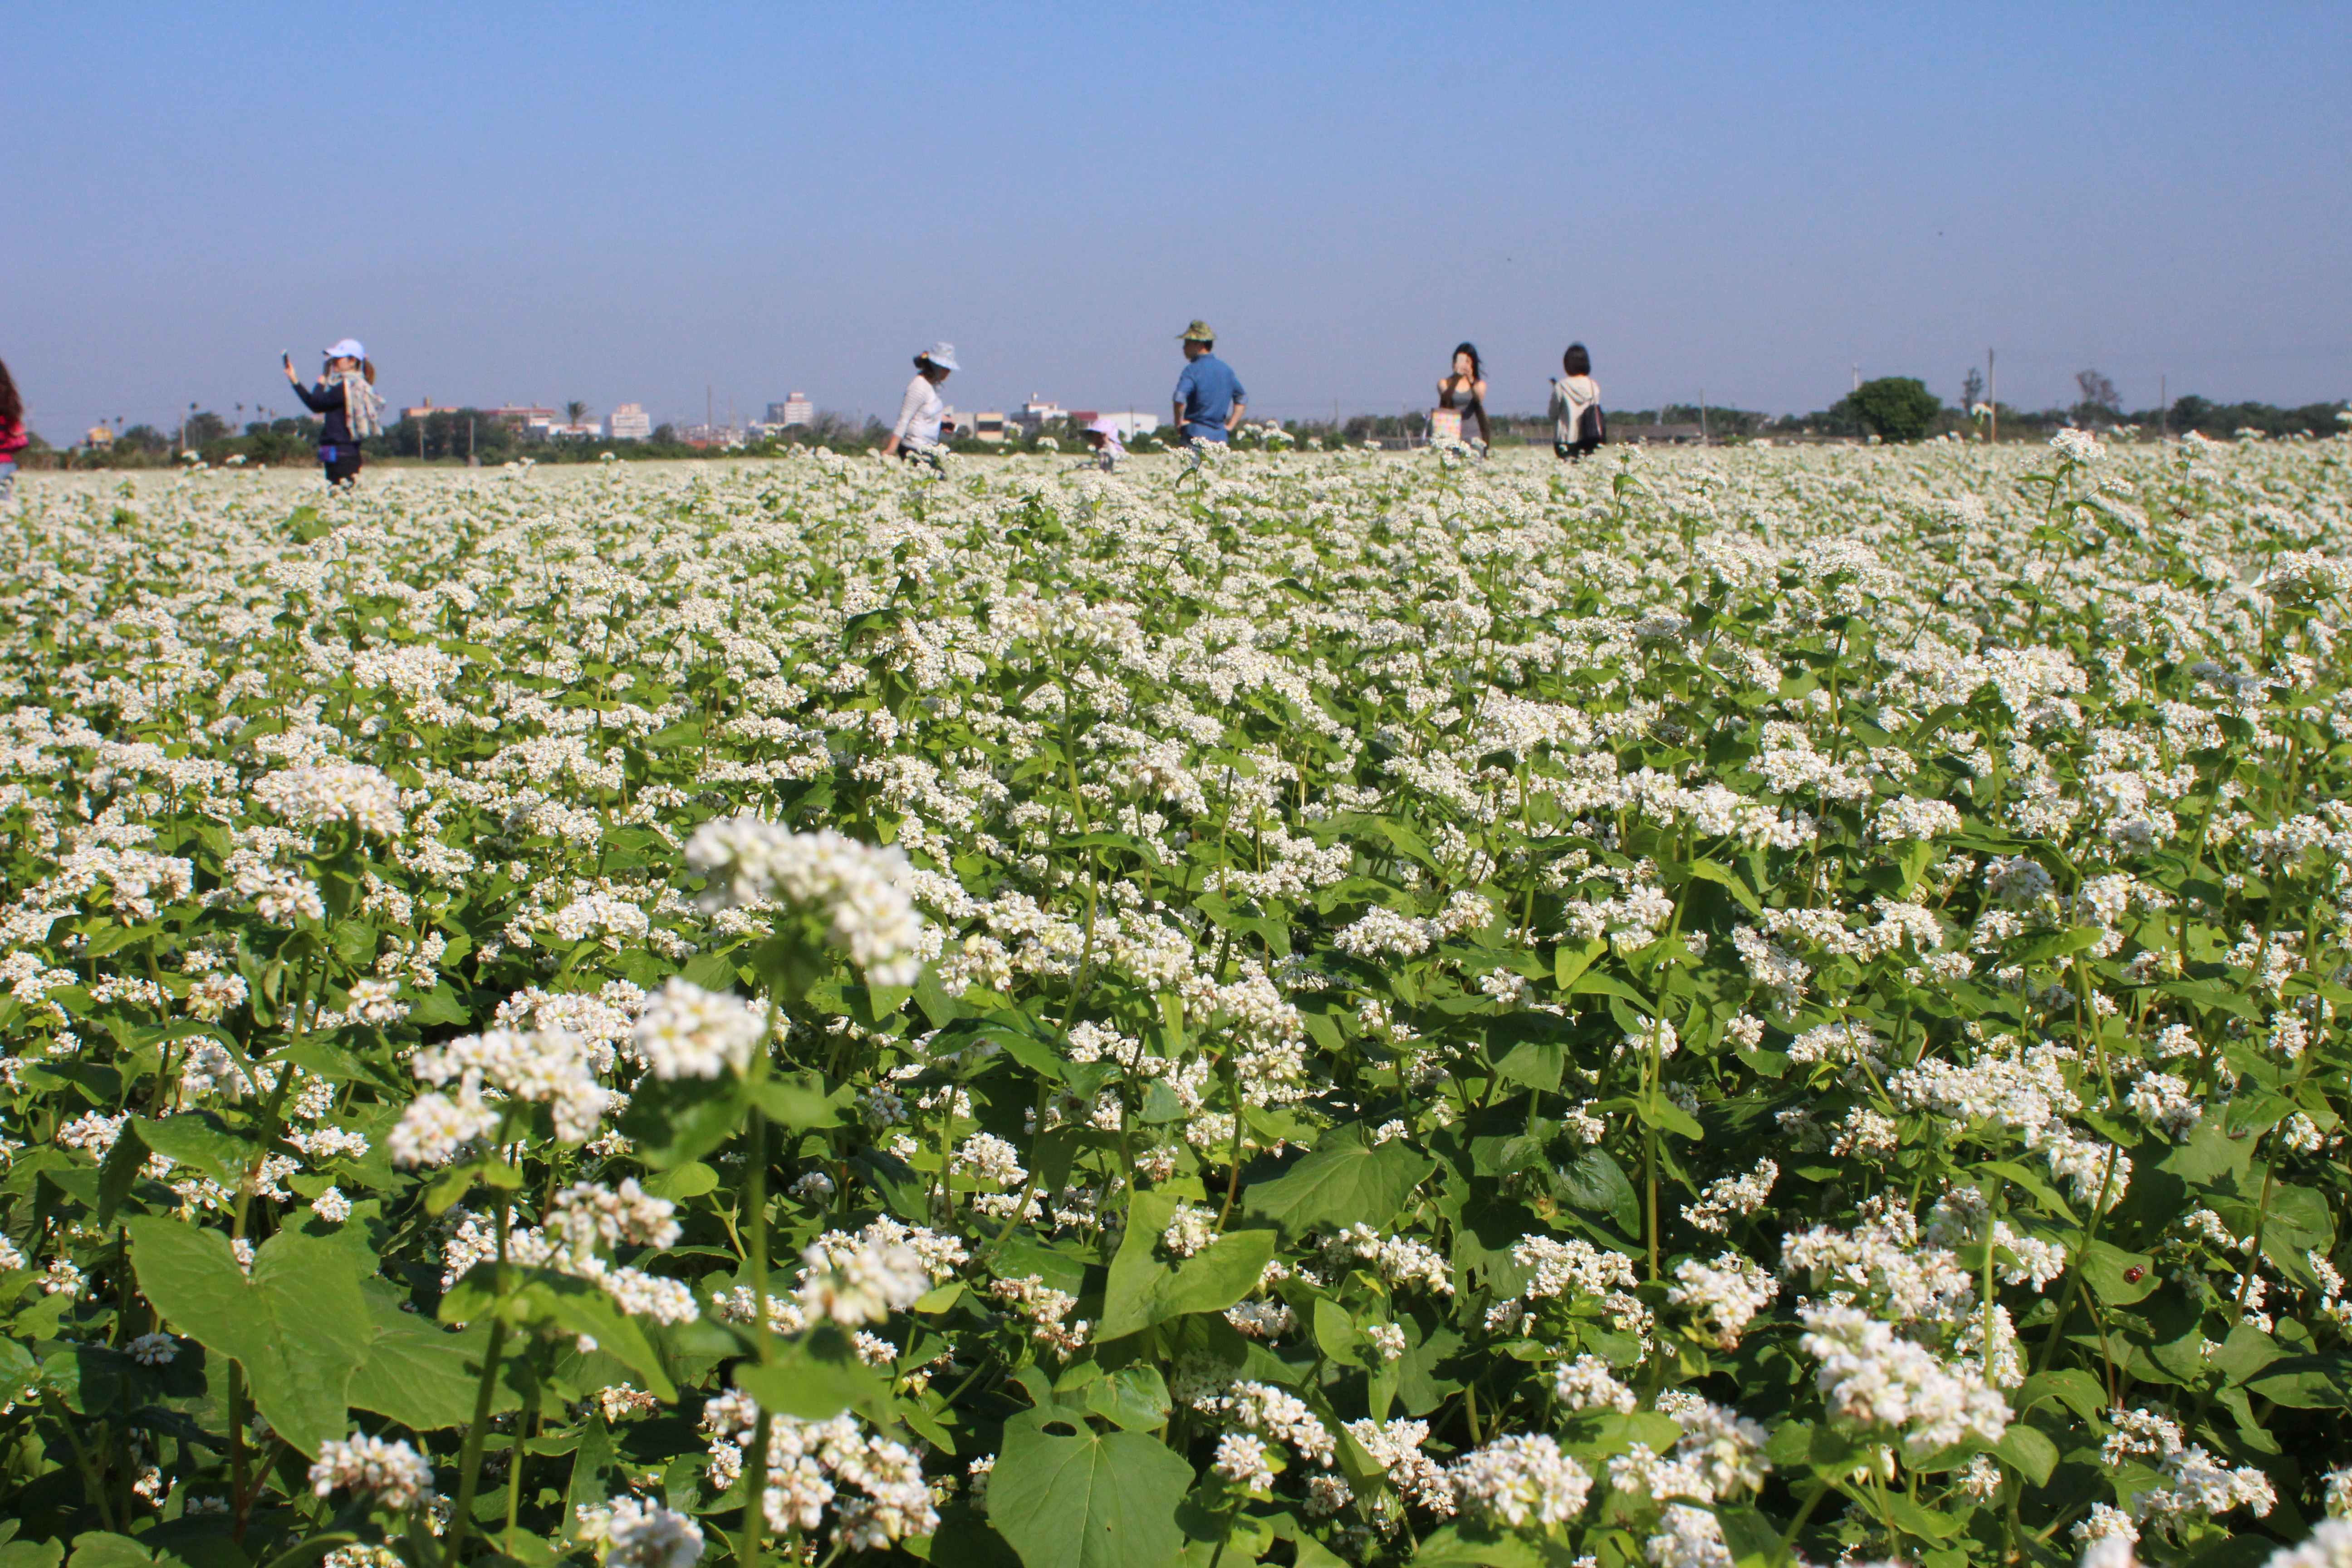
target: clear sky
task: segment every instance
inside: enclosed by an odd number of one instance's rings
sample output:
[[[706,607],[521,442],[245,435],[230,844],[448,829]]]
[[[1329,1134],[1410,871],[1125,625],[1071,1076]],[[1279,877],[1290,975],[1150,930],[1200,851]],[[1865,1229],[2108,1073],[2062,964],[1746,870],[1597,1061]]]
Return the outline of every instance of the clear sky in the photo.
[[[747,416],[795,389],[840,410],[893,410],[914,350],[950,338],[967,369],[947,389],[956,405],[1166,406],[1185,321],[1206,317],[1261,412],[1285,416],[1426,406],[1457,339],[1480,343],[1499,409],[1538,408],[1567,341],[1587,341],[1611,405],[1695,399],[1780,412],[1825,407],[1861,374],[1918,374],[1948,401],[1992,345],[2004,402],[2071,403],[2075,371],[2100,368],[2135,407],[2169,392],[2298,404],[2352,392],[2352,5],[2289,4],[1709,5],[79,5],[14,0],[0,72],[10,157],[0,195],[0,345],[45,436],[63,441],[100,417],[166,422],[188,405],[289,407],[277,354],[362,337],[394,402],[643,402],[656,419],[699,419],[707,388]]]

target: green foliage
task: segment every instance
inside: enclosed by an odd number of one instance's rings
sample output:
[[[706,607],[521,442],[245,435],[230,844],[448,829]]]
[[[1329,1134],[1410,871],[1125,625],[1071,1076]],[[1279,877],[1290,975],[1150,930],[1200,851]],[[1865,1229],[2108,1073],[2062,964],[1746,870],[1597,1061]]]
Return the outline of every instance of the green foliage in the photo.
[[[1941,407],[1940,400],[1918,379],[1908,377],[1882,377],[1864,382],[1838,405],[1833,413],[1842,412],[1858,423],[1866,431],[1887,442],[1913,442],[1930,433]]]
[[[534,1568],[667,1560],[631,1531],[702,1543],[702,1561],[1116,1565],[1913,1562],[1929,1568],[2071,1558],[2075,1526],[2137,1510],[2151,1563],[2252,1563],[2305,1533],[2351,1457],[2345,1123],[2347,543],[2352,478],[2341,441],[2137,448],[2072,435],[2055,449],[1606,454],[1590,462],[1244,450],[1079,476],[1060,458],[914,472],[809,448],[719,469],[506,472],[320,500],[309,477],[44,479],[0,569],[9,777],[0,792],[0,1568]]]

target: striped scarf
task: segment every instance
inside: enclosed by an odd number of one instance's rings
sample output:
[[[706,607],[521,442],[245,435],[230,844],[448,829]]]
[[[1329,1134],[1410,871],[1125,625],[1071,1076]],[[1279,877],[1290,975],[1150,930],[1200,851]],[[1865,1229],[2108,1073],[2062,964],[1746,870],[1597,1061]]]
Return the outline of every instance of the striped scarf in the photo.
[[[384,404],[367,381],[363,371],[355,369],[335,373],[329,379],[329,385],[340,384],[342,389],[344,405],[350,434],[354,440],[382,435],[381,415]]]

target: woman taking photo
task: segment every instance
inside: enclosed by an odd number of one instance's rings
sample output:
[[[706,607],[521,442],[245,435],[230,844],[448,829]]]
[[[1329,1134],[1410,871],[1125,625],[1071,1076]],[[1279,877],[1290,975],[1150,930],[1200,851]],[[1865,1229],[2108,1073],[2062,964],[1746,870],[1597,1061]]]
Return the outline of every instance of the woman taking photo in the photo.
[[[1605,441],[1605,427],[1600,404],[1600,388],[1591,375],[1591,362],[1584,344],[1572,342],[1563,354],[1563,376],[1552,382],[1551,411],[1555,423],[1555,452],[1560,458],[1580,461]]]
[[[1487,387],[1477,349],[1467,342],[1458,344],[1453,357],[1451,373],[1438,383],[1439,408],[1459,410],[1466,418],[1475,416],[1479,444],[1483,447],[1491,446],[1491,431],[1485,402]]]
[[[381,415],[384,403],[373,391],[376,371],[359,341],[345,338],[325,350],[326,364],[315,389],[302,385],[289,355],[283,356],[283,370],[299,398],[310,411],[322,416],[323,426],[318,452],[330,488],[353,484],[362,464],[360,441],[382,433]]]
[[[951,342],[940,342],[915,356],[916,375],[908,385],[896,424],[879,451],[885,458],[895,455],[909,460],[919,456],[921,447],[935,447],[940,442],[945,405],[937,389],[959,367]]]

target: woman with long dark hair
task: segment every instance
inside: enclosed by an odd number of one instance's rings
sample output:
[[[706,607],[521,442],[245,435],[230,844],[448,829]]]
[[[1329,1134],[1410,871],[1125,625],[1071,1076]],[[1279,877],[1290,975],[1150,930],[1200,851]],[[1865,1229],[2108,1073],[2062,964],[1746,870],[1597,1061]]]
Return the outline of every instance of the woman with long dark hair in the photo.
[[[1491,446],[1491,431],[1486,404],[1487,386],[1480,356],[1474,343],[1465,342],[1455,347],[1449,374],[1437,384],[1440,409],[1459,409],[1466,417],[1475,416],[1480,445]]]
[[[382,433],[383,399],[373,390],[377,372],[360,342],[345,338],[325,350],[325,366],[315,387],[304,387],[288,355],[283,357],[283,370],[298,396],[311,412],[320,415],[323,422],[319,455],[330,488],[353,484],[362,466],[361,440]]]
[[[22,401],[5,363],[0,363],[0,503],[5,503],[13,495],[16,474],[16,456],[28,443],[29,437],[24,426]]]

